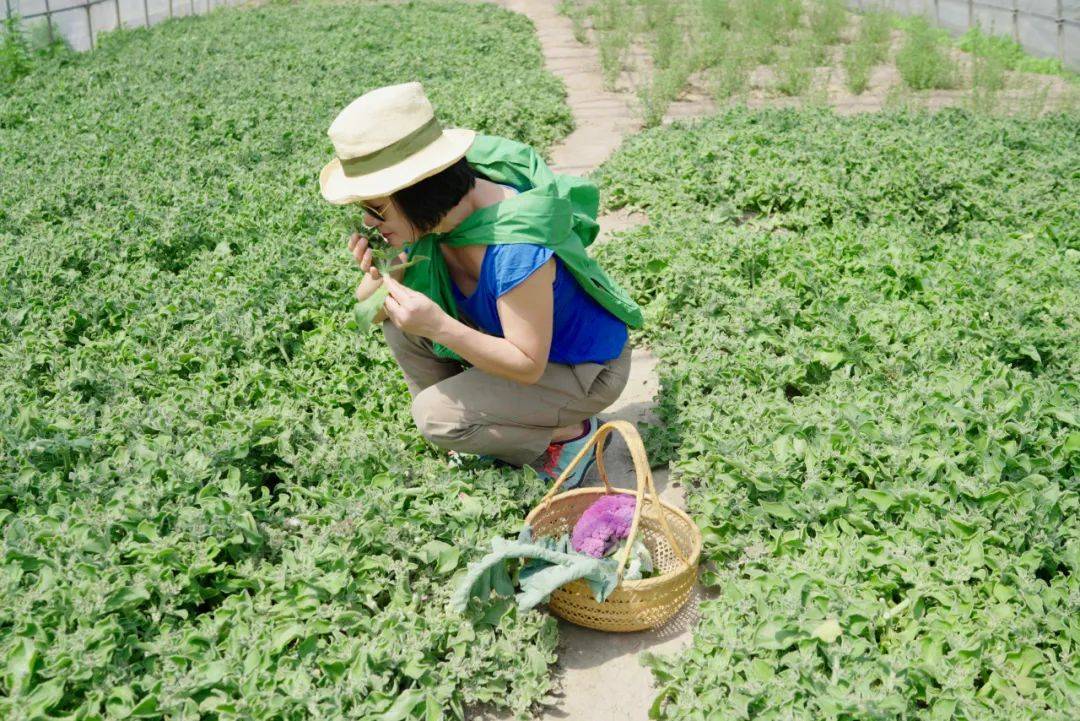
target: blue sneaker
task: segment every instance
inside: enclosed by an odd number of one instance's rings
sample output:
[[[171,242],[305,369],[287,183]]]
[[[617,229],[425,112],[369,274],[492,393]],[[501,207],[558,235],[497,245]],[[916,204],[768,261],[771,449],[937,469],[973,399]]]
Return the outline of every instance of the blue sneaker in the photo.
[[[563,442],[550,444],[547,451],[547,456],[540,470],[540,474],[555,481],[580,451],[592,438],[603,423],[595,417],[587,418],[588,430],[581,437]],[[579,486],[596,461],[596,447],[594,446],[569,475],[560,490],[569,490]],[[605,448],[611,439],[610,434],[605,440]]]

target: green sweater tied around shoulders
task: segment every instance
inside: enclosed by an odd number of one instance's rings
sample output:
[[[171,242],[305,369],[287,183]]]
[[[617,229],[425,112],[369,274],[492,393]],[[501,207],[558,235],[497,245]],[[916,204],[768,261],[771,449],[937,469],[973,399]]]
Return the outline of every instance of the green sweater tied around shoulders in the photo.
[[[476,211],[448,233],[425,234],[407,249],[408,255],[426,257],[428,261],[406,268],[404,285],[427,295],[453,318],[459,319],[448,267],[438,245],[445,244],[451,247],[521,243],[542,245],[554,251],[583,289],[599,304],[632,328],[642,327],[642,314],[637,305],[584,250],[597,236],[599,229],[596,219],[599,206],[599,190],[595,184],[580,177],[553,173],[541,157],[528,145],[501,137],[478,134],[465,156],[468,163],[481,175],[494,182],[508,184],[525,189],[517,195]],[[436,342],[433,349],[441,357],[462,360],[452,350]]]

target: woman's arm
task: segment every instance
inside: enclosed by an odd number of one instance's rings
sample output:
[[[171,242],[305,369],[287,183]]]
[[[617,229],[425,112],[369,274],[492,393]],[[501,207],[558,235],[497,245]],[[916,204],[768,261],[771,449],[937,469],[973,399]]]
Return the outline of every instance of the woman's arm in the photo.
[[[553,257],[516,287],[498,299],[497,308],[505,337],[500,338],[484,333],[452,319],[434,340],[450,348],[481,370],[528,385],[537,382],[545,371],[553,334],[553,285],[555,277],[555,265]]]
[[[389,319],[402,330],[429,338],[449,348],[476,367],[488,373],[528,385],[537,382],[545,371],[553,332],[553,285],[555,277],[555,263],[553,257],[516,287],[498,299],[497,306],[505,337],[499,338],[474,329],[448,316],[427,297],[390,280],[391,293],[385,305]]]

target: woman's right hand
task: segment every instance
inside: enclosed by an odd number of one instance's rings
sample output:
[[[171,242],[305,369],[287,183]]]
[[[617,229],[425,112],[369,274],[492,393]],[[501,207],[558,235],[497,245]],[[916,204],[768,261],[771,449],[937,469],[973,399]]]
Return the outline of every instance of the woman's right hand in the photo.
[[[348,248],[356,260],[365,276],[365,282],[369,277],[373,280],[379,279],[380,275],[378,270],[373,263],[373,255],[367,238],[362,236],[358,232],[354,232],[348,239]],[[361,283],[362,288],[365,283]],[[378,286],[375,284],[373,288]]]
[[[354,232],[348,239],[348,247],[365,275],[365,281],[369,277],[374,280],[380,279],[381,275],[373,260],[373,255],[368,238],[361,236],[358,232]],[[402,282],[404,271],[392,271],[391,274],[397,282]],[[403,252],[397,258],[397,265],[407,261],[407,254]],[[372,291],[377,287],[377,284],[372,287]]]
[[[383,284],[383,280],[373,262],[372,252],[367,239],[355,232],[348,238],[348,247],[364,273],[363,277],[356,289],[355,295],[357,302],[362,302],[369,297]],[[385,318],[385,311],[381,308],[372,320],[373,324],[380,324]]]

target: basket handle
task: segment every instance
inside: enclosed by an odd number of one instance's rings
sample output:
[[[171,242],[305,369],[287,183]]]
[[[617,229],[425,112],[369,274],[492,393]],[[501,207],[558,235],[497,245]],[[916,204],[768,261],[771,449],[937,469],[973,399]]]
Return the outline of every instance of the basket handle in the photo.
[[[603,442],[609,434],[617,431],[624,439],[631,453],[637,481],[635,510],[627,542],[620,559],[617,572],[617,583],[621,583],[633,544],[637,536],[644,505],[643,501],[646,493],[650,494],[655,509],[662,509],[661,501],[655,487],[647,457],[641,438],[633,424],[623,420],[615,420],[604,423],[593,436],[570,462],[541,501],[540,505],[547,507],[574,468],[595,445],[596,459],[599,474],[607,494],[615,491],[609,482],[603,459]],[[684,564],[689,565],[689,561],[670,528],[666,516],[661,510],[659,516],[662,528],[675,553]]]

